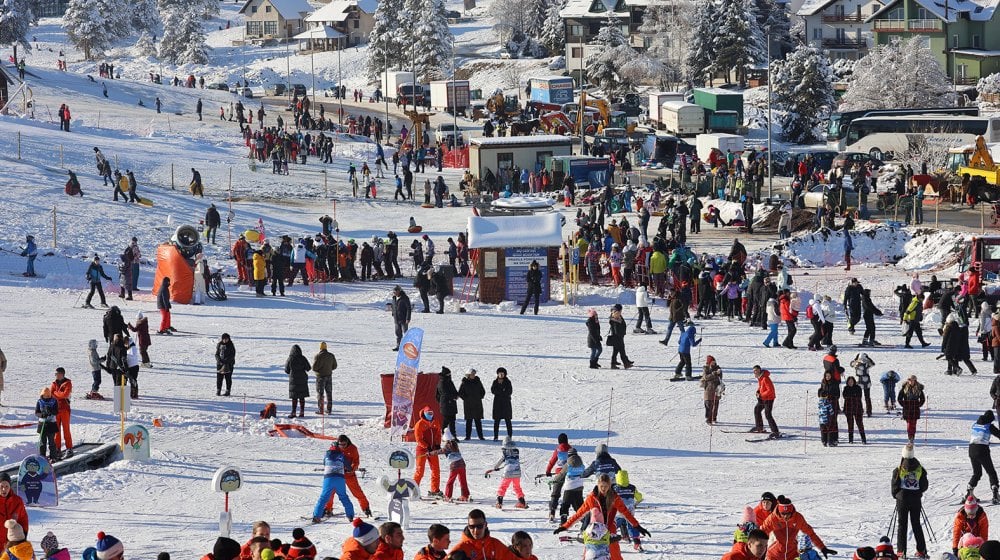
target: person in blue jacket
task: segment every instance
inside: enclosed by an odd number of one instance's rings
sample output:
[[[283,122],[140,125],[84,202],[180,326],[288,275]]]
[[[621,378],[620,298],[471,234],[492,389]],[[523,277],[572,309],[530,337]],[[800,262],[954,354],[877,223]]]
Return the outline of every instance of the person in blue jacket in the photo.
[[[697,331],[693,322],[689,320],[684,323],[685,327],[684,331],[680,334],[678,350],[679,361],[675,369],[674,379],[681,379],[683,369],[686,379],[694,379],[692,376],[692,368],[691,349],[700,344],[701,338],[697,338]]]
[[[350,522],[354,517],[354,508],[349,496],[348,498],[344,473],[345,473],[346,458],[340,449],[338,441],[334,441],[324,456],[324,475],[323,484],[320,496],[314,508],[312,522],[321,523],[325,506],[331,498],[332,494],[336,493],[344,509],[345,514]]]
[[[84,303],[83,307],[88,308],[92,308],[91,301],[94,295],[95,291],[99,294],[102,307],[108,307],[101,282],[101,278],[112,280],[104,271],[100,263],[100,259],[96,254],[86,272],[86,277],[90,284],[90,291]]]
[[[607,474],[613,478],[617,475],[621,468],[615,459],[610,455],[607,445],[602,443],[597,445],[595,449],[596,457],[594,461],[583,471],[582,478],[587,478],[595,474]]]
[[[849,230],[845,229],[844,232],[845,237],[844,238],[843,248],[844,250],[844,259],[846,264],[845,271],[851,271],[851,254],[854,248],[852,236]]]
[[[35,243],[33,235],[26,235],[26,246],[20,255],[27,257],[27,269],[23,276],[35,277],[36,273],[34,267],[34,263],[37,257],[37,247]]]

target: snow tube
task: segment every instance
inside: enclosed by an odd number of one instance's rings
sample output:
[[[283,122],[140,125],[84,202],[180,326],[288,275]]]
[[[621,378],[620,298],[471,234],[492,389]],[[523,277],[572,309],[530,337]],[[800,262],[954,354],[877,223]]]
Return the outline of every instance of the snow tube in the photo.
[[[328,440],[336,440],[337,436],[316,434],[304,426],[299,424],[275,424],[273,429],[268,432],[271,437],[279,437],[292,438],[301,437]]]
[[[163,277],[171,278],[170,291],[171,301],[183,304],[190,304],[192,297],[194,282],[194,273],[193,268],[176,247],[171,243],[163,243],[157,247],[156,256],[158,262],[154,279],[153,293],[158,294]]]
[[[407,228],[408,233],[418,233],[422,232],[422,226],[413,226]]]
[[[421,204],[421,207],[424,208],[433,208],[436,207],[432,204]]]
[[[260,241],[260,234],[258,230],[252,229],[247,229],[243,234],[244,238],[251,243],[256,243]]]

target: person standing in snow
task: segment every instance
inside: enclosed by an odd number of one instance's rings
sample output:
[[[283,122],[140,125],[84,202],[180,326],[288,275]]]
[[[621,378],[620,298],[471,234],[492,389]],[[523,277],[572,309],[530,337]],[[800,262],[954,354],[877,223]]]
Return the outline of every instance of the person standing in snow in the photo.
[[[52,395],[50,387],[45,387],[42,391],[35,407],[35,414],[38,419],[39,449],[38,453],[44,457],[48,457],[51,462],[55,462],[61,458],[58,448],[55,444],[55,437],[58,431],[57,417],[58,413],[58,402]],[[48,448],[48,454],[45,453]]]
[[[439,380],[436,389],[436,396],[442,416],[442,435],[450,429],[452,439],[457,439],[456,426],[458,390],[455,386],[451,378],[451,373],[450,369],[446,367],[442,367],[439,376]]]
[[[819,350],[823,336],[823,331],[824,319],[820,302],[821,296],[817,295],[815,299],[810,299],[807,311],[807,317],[810,321],[810,323],[813,328],[813,332],[808,341],[808,349],[812,351]]]
[[[612,488],[612,477],[607,474],[600,474],[598,478],[596,487],[586,498],[581,508],[576,511],[573,516],[554,530],[555,535],[567,530],[585,515],[595,510],[604,516],[603,522],[606,527],[615,527],[615,516],[621,515],[642,536],[649,538],[650,534],[636,519],[628,510],[621,498]],[[608,545],[611,560],[622,560],[619,543],[611,539]]]
[[[101,358],[97,350],[97,339],[91,339],[88,343],[88,359],[92,372],[93,382],[90,394],[97,394],[99,390],[101,382]],[[2,358],[2,352],[0,352],[0,358]],[[0,383],[0,387],[2,387],[2,383]]]
[[[896,409],[896,394],[895,387],[900,379],[898,373],[892,370],[889,370],[880,377],[880,382],[883,388],[883,398],[885,409],[887,414],[890,413]]]
[[[170,289],[171,281],[170,277],[164,277],[157,295],[157,307],[161,316],[161,323],[157,334],[170,334],[176,331],[171,324],[171,316],[170,311],[171,307],[170,294]]]
[[[495,471],[500,471],[502,479],[498,488],[495,505],[497,509],[502,509],[504,497],[509,486],[513,485],[514,491],[518,501],[514,508],[521,509],[527,509],[523,490],[520,482],[521,474],[521,467],[518,449],[509,434],[503,441],[501,458],[492,468],[486,471],[486,476]]]
[[[463,408],[465,423],[465,441],[470,440],[474,422],[479,439],[484,440],[482,429],[483,407],[483,400],[486,394],[485,389],[475,369],[470,368],[461,381],[458,391],[458,395],[463,401]]]
[[[309,397],[308,380],[308,372],[312,367],[308,360],[303,356],[302,351],[299,345],[295,343],[292,347],[284,368],[285,372],[289,377],[289,397],[291,400],[291,412],[287,418],[294,418],[296,415],[296,405],[299,411],[298,417],[304,417],[305,399]],[[353,514],[348,517],[353,519]]]
[[[982,301],[976,334],[977,340],[981,345],[983,361],[988,362],[994,361],[994,357],[990,337],[990,333],[992,330],[992,310],[988,302]]]
[[[914,441],[921,408],[925,402],[925,396],[923,390],[923,385],[918,382],[916,375],[911,375],[903,385],[898,394],[897,399],[902,409],[902,418],[907,424],[907,437],[910,443]]]
[[[898,531],[897,536],[897,550],[900,558],[906,557],[907,537],[909,529],[908,524],[912,524],[912,529],[916,543],[917,552],[915,557],[922,558],[927,558],[926,545],[920,518],[922,496],[928,488],[928,480],[926,471],[914,455],[913,443],[909,443],[903,447],[900,465],[893,470],[891,484],[891,493],[896,502]]]
[[[498,437],[500,422],[504,420],[506,427],[507,437],[512,437],[512,428],[511,424],[512,414],[512,405],[511,401],[512,393],[512,385],[507,376],[507,371],[503,366],[496,369],[496,376],[491,386],[491,392],[493,395],[492,414],[494,421],[494,441],[498,441]]]
[[[72,396],[72,382],[67,378],[65,368],[57,367],[55,371],[55,378],[50,387],[52,395],[56,400],[58,405],[58,411],[56,415],[56,431],[54,439],[56,454],[60,454],[61,444],[65,442],[66,453],[62,457],[71,457],[73,453],[73,445],[70,424],[71,417],[70,400]]]
[[[882,316],[882,311],[872,302],[870,289],[866,288],[862,290],[861,299],[862,317],[865,327],[861,346],[882,346],[879,342],[875,340],[875,335],[876,329],[874,316]]]
[[[354,507],[347,493],[345,478],[347,460],[339,447],[339,441],[334,441],[324,455],[324,474],[322,490],[313,511],[312,523],[321,523],[327,502],[336,494],[341,503],[348,520],[354,520]],[[293,350],[298,346],[293,346]]]
[[[216,242],[216,235],[218,227],[221,225],[221,217],[219,212],[213,202],[207,210],[204,221],[205,225],[205,241],[214,245]]]
[[[703,400],[705,408],[705,418],[707,424],[713,424],[717,422],[717,417],[719,405],[725,386],[722,380],[723,372],[713,356],[707,356],[700,382],[700,385],[703,390]]]
[[[319,346],[319,351],[314,357],[312,368],[316,375],[315,382],[317,397],[318,414],[323,415],[325,406],[325,414],[329,415],[332,414],[332,373],[338,366],[336,358],[334,354],[328,351],[328,347],[326,342],[321,342]]]
[[[990,444],[991,436],[1000,438],[1000,430],[993,423],[995,416],[993,410],[987,410],[980,416],[972,426],[968,452],[972,466],[973,473],[967,485],[966,498],[973,497],[974,490],[980,479],[984,468],[988,476],[992,492],[992,504],[1000,504],[1000,488],[996,471],[994,467],[990,452]]]
[[[601,335],[600,325],[596,310],[589,309],[586,324],[588,330],[587,345],[591,352],[590,359],[590,369],[597,369],[601,367],[598,362],[599,358],[603,351],[603,343]]]
[[[430,467],[431,475],[429,496],[443,497],[444,495],[440,490],[440,469],[438,456],[441,452],[441,443],[442,429],[430,407],[425,405],[419,414],[419,418],[413,427],[413,431],[416,444],[415,454],[416,464],[413,481],[419,486],[423,477],[426,466]]]
[[[638,317],[633,332],[637,334],[656,334],[652,327],[651,318],[649,309],[651,304],[651,300],[648,294],[648,283],[643,279],[635,291],[636,306],[638,310]],[[642,326],[644,319],[646,327],[644,330]]]
[[[797,293],[793,293],[786,289],[781,291],[778,299],[781,318],[785,323],[787,330],[787,334],[782,342],[782,346],[789,349],[797,349],[794,345],[794,338],[797,331],[796,324],[799,311],[799,301]]]
[[[230,396],[232,381],[232,376],[235,365],[235,347],[228,333],[223,333],[217,345],[215,353],[217,376],[216,382],[217,388],[217,396],[222,396],[222,386],[224,381],[226,390],[224,396]]]
[[[862,388],[858,383],[854,376],[848,376],[843,392],[844,403],[843,410],[847,418],[848,430],[848,443],[854,443],[854,427],[856,423],[862,444],[867,444],[866,436],[863,423],[864,409],[862,400],[863,394]]]
[[[844,237],[843,247],[844,251],[844,260],[846,264],[845,271],[851,271],[851,256],[854,246],[852,236],[848,228],[843,229]]]
[[[533,260],[530,265],[526,277],[527,292],[520,313],[523,316],[532,298],[534,298],[534,314],[537,315],[538,311],[540,296],[542,289],[542,281],[541,272],[537,260]]]
[[[411,319],[412,307],[409,298],[399,285],[395,285],[393,292],[393,296],[391,306],[392,315],[395,326],[396,344],[392,350],[397,352],[403,336],[408,329],[408,326]]]
[[[868,417],[872,416],[872,407],[870,394],[871,382],[870,368],[874,366],[875,362],[864,352],[858,354],[849,364],[855,368],[855,374],[858,384],[862,388],[865,405],[865,410]]]
[[[37,257],[37,247],[35,243],[33,235],[26,235],[26,246],[19,255],[27,257],[27,267],[26,272],[22,275],[29,277],[33,277],[37,276],[34,267],[34,263]]]
[[[189,188],[192,195],[195,195],[203,198],[204,194],[204,190],[201,175],[195,168],[191,168],[192,174],[192,178],[189,185]]]
[[[86,272],[86,276],[90,284],[90,290],[83,307],[88,308],[93,308],[91,303],[95,290],[99,295],[102,307],[108,307],[102,285],[101,279],[112,280],[104,271],[101,265],[99,256],[95,255]]]
[[[679,360],[675,370],[673,379],[677,380],[682,378],[682,372],[684,373],[684,377],[689,380],[694,379],[692,375],[692,368],[691,349],[701,343],[701,338],[697,338],[697,331],[693,321],[687,320],[684,324],[684,330],[681,332],[678,343],[678,352]]]
[[[775,298],[770,298],[766,300],[765,309],[765,319],[769,332],[762,344],[766,347],[771,346],[775,348],[779,347],[778,338],[778,327],[781,317],[778,303]]]
[[[621,357],[623,367],[628,370],[633,366],[633,362],[629,360],[625,350],[624,338],[627,331],[627,325],[622,315],[622,308],[621,304],[615,304],[612,309],[611,315],[609,321],[609,333],[606,340],[607,344],[612,347],[611,369],[618,369],[618,357]]]
[[[902,320],[906,323],[907,327],[905,334],[905,339],[904,348],[913,349],[910,344],[911,338],[915,335],[923,348],[931,345],[923,339],[923,336],[921,323],[923,318],[923,306],[919,295],[914,294],[910,302],[902,316]]]
[[[773,439],[780,437],[780,432],[772,414],[773,405],[776,397],[775,389],[773,383],[770,379],[770,372],[761,368],[758,364],[753,367],[753,373],[758,382],[758,387],[756,393],[757,403],[754,409],[755,426],[750,432],[760,433],[764,433],[762,413],[767,420],[770,430],[770,438]]]
[[[202,114],[203,104],[201,99],[200,98],[197,100],[196,107],[196,112],[198,116],[198,120],[202,122]]]

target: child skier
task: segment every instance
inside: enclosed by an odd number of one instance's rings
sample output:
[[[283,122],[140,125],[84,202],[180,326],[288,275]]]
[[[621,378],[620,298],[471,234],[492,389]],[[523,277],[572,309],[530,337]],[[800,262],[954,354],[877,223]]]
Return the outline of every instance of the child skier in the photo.
[[[569,514],[569,507],[573,507],[574,512],[581,508],[584,500],[583,493],[585,480],[583,476],[585,467],[575,448],[570,448],[567,454],[566,466],[556,474],[552,481],[552,489],[549,506],[549,520],[553,522],[557,505],[559,506],[560,518],[560,524],[565,524]]]
[[[629,512],[634,515],[636,505],[642,501],[642,494],[629,481],[628,472],[623,469],[618,472],[615,479],[615,483],[612,488],[622,500]],[[643,551],[638,530],[627,522],[623,516],[617,515],[615,521],[618,531],[621,535],[623,540],[631,540],[636,551],[641,552]]]
[[[612,538],[612,534],[607,526],[602,521],[604,517],[603,513],[600,509],[595,507],[591,510],[590,517],[590,523],[582,533],[582,537],[584,545],[583,560],[607,560],[611,559],[610,545]]]
[[[799,550],[798,560],[821,560],[820,554],[813,548],[813,544],[811,539],[806,533],[801,533],[798,538],[798,552]]]
[[[98,393],[101,381],[101,365],[103,361],[97,351],[97,343],[96,339],[91,339],[88,344],[88,359],[91,367],[93,380],[91,392],[87,396],[87,398],[93,398],[94,394]]]
[[[503,499],[509,486],[512,485],[519,502],[514,506],[518,509],[527,509],[523,491],[520,484],[521,468],[519,457],[519,451],[510,436],[506,436],[503,442],[501,458],[492,469],[486,470],[486,478],[492,472],[502,470],[502,479],[497,492],[497,500],[495,505],[496,509],[502,509]]]
[[[837,445],[836,435],[834,420],[834,410],[827,391],[821,388],[818,394],[818,418],[820,426],[821,439],[824,447],[833,446]]]
[[[454,484],[457,478],[460,485],[461,494],[457,501],[462,502],[469,502],[469,490],[466,475],[466,464],[459,450],[458,441],[454,439],[445,442],[442,451],[449,466],[449,476],[446,484],[445,493],[445,499],[451,502]]]
[[[900,379],[899,375],[894,370],[890,370],[881,375],[880,382],[883,387],[883,397],[886,413],[888,414],[896,410],[896,385]]]
[[[858,354],[849,364],[855,368],[855,376],[858,383],[863,388],[866,415],[871,418],[872,410],[870,391],[871,383],[870,368],[876,364],[867,354],[862,352]]]

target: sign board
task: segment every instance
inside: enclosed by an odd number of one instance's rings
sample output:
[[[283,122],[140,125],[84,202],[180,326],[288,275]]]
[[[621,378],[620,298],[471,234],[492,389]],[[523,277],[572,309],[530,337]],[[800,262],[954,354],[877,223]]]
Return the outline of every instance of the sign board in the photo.
[[[40,455],[29,455],[22,462],[19,469],[16,492],[22,499],[27,506],[46,507],[54,507],[58,505],[58,493],[54,469],[47,459]]]
[[[483,278],[495,278],[498,274],[498,252],[494,251],[484,251],[484,267]]]
[[[390,428],[390,438],[402,440],[409,429],[417,383],[417,375],[420,358],[423,330],[419,328],[412,328],[405,333],[400,342],[397,357],[392,395],[392,408]]]
[[[215,473],[211,482],[213,491],[227,493],[238,491],[242,486],[242,476],[241,472],[237,467],[225,466],[219,468]]]
[[[505,287],[504,300],[518,302],[523,302],[527,294],[527,273],[532,262],[537,260],[541,273],[541,289],[540,303],[549,302],[549,290],[548,249],[543,247],[533,247],[531,248],[508,248],[504,249],[505,257]]]
[[[124,385],[120,386],[115,386],[112,391],[113,399],[113,413],[121,415],[123,414],[127,414],[131,407],[131,401],[130,390],[127,386]],[[122,387],[126,387],[123,392]]]
[[[123,438],[123,459],[127,460],[146,461],[150,460],[150,442],[148,430],[143,426],[135,424],[126,428]]]

